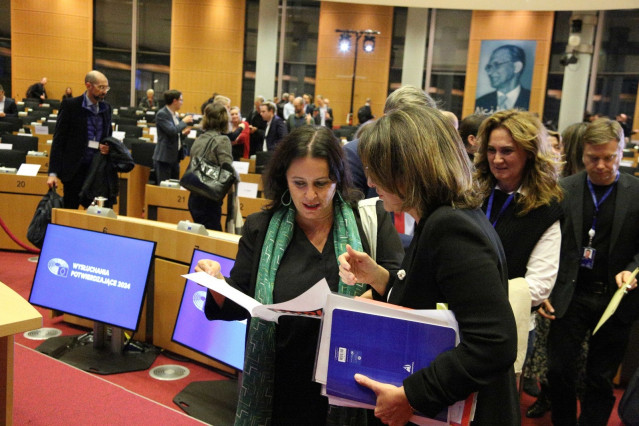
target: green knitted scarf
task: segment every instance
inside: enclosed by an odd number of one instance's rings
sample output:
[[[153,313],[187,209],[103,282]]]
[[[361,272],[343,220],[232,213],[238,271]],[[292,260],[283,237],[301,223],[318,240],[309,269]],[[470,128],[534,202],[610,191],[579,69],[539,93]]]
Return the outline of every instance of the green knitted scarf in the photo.
[[[256,318],[251,318],[246,348],[244,370],[236,415],[235,425],[267,425],[271,424],[274,377],[275,345],[276,324]],[[256,283],[255,299],[264,305],[273,303],[273,290],[275,277],[281,260],[289,245],[293,235],[296,210],[291,206],[281,208],[272,215],[262,249]],[[336,258],[346,251],[346,244],[350,244],[355,250],[362,251],[362,246],[354,214],[349,204],[334,199],[333,239]],[[340,278],[339,287],[339,294],[359,295],[365,291],[365,285],[359,283],[352,286],[346,285]]]

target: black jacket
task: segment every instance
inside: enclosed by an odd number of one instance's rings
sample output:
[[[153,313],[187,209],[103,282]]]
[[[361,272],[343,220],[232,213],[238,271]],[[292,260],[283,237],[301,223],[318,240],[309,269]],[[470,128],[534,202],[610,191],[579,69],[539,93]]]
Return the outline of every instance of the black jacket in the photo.
[[[118,172],[127,172],[133,169],[135,164],[128,150],[119,140],[112,137],[108,137],[101,142],[110,146],[109,154],[105,155],[98,154],[94,155],[88,174],[80,192],[80,202],[84,207],[88,207],[95,197],[102,196],[108,198],[108,207],[117,203],[117,197],[119,190],[119,181]]]

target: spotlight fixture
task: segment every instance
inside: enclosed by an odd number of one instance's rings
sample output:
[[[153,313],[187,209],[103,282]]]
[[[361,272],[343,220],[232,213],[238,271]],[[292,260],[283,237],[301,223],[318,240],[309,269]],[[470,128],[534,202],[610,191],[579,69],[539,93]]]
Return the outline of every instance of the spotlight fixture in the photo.
[[[362,45],[363,52],[369,53],[373,52],[375,48],[375,36],[381,34],[380,31],[368,29],[364,30],[336,29],[335,31],[340,34],[339,43],[338,45],[340,52],[345,53],[351,50],[351,36],[354,36],[355,45],[353,50],[354,54],[353,65],[353,71],[351,83],[350,110],[347,121],[352,124],[353,114],[353,102],[354,94],[359,44],[360,38],[364,38]]]
[[[350,50],[351,46],[351,41],[350,34],[346,33],[342,33],[340,36],[339,43],[339,50],[342,52],[347,52]]]
[[[363,49],[364,51],[369,53],[374,51],[375,45],[375,36],[370,35],[366,35],[364,38],[363,45]]]

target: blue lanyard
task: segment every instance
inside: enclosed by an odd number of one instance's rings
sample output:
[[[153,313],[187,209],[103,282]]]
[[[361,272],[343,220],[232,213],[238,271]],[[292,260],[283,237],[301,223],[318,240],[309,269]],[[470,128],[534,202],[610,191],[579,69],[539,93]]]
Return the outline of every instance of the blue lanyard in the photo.
[[[516,192],[512,192],[508,197],[502,206],[494,221],[492,223],[493,227],[495,227],[497,222],[514,198]],[[493,202],[494,200],[495,188],[493,188],[490,195],[487,206],[486,217],[490,220]]]
[[[594,205],[594,211],[593,222],[591,228],[594,232],[596,229],[596,224],[598,212],[601,205],[608,197],[612,192],[619,178],[619,171],[617,171],[616,177],[614,182],[608,189],[604,194],[600,200],[598,201],[591,181],[589,177],[587,177],[587,183]]]

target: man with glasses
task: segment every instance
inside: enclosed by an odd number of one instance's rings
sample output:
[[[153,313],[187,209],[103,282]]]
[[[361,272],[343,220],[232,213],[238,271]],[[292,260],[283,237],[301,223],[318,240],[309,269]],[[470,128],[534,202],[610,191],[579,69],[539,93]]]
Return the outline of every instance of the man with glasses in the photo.
[[[491,86],[496,90],[477,98],[475,106],[476,112],[484,114],[491,114],[497,111],[516,108],[517,109],[529,110],[530,90],[521,86],[520,79],[526,64],[525,52],[521,47],[513,45],[503,45],[494,50],[491,55],[489,62],[484,69],[488,76]]]
[[[79,195],[89,171],[94,155],[107,155],[109,151],[109,145],[101,142],[112,134],[111,118],[112,114],[112,107],[103,100],[110,89],[106,76],[99,71],[93,70],[86,74],[85,79],[86,92],[80,96],[63,100],[59,111],[50,154],[49,167],[49,176],[47,183],[50,188],[57,185],[58,179],[63,183],[64,208],[76,209],[80,204]]]
[[[624,144],[624,135],[621,126],[615,120],[599,119],[588,125],[583,136],[584,146],[583,155],[584,171],[561,180],[564,196],[563,205],[565,217],[562,227],[562,244],[558,277],[549,301],[544,302],[538,312],[543,316],[552,320],[548,336],[549,388],[553,425],[575,425],[577,421],[576,364],[585,336],[589,337],[584,395],[581,399],[580,425],[606,425],[615,401],[612,381],[624,356],[632,324],[639,316],[639,291],[635,291],[636,279],[632,280],[625,296],[614,313],[593,336],[593,331],[616,290],[624,285],[639,262],[639,179],[618,170]]]

